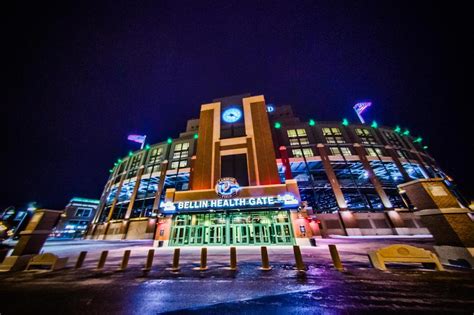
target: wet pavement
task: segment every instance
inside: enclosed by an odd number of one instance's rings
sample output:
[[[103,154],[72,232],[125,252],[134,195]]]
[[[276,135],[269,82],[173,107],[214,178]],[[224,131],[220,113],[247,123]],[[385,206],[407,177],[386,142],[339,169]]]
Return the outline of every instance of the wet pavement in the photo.
[[[424,269],[416,265],[405,266],[392,264],[389,272],[380,272],[370,267],[366,251],[396,243],[406,243],[431,249],[432,241],[425,239],[394,240],[390,239],[362,240],[334,239],[318,241],[318,247],[302,247],[303,258],[307,268],[305,273],[295,271],[292,247],[268,247],[272,271],[263,271],[258,269],[261,263],[259,247],[238,247],[238,272],[223,269],[229,264],[228,248],[209,247],[208,270],[202,272],[192,269],[199,265],[199,248],[181,248],[181,270],[178,274],[166,269],[171,266],[173,248],[156,248],[153,269],[146,275],[141,271],[151,242],[112,241],[48,242],[45,251],[71,257],[67,269],[54,272],[23,272],[0,274],[0,314],[30,314],[34,313],[65,314],[155,314],[159,313],[180,314],[311,314],[422,313],[431,314],[457,313],[474,314],[474,271],[450,268],[443,272]],[[327,244],[337,244],[346,271],[341,273],[332,268]],[[129,267],[125,272],[115,272],[125,249],[132,249],[132,254]],[[101,249],[108,249],[110,253],[104,271],[94,271]],[[90,250],[84,266],[79,270],[72,269],[80,250]]]

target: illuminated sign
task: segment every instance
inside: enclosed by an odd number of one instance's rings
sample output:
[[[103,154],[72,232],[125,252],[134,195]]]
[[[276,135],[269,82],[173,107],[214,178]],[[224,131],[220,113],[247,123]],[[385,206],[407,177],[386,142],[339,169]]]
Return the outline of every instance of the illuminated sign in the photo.
[[[174,203],[170,201],[162,203],[160,206],[164,212],[185,211],[209,210],[233,209],[267,207],[295,207],[299,205],[299,202],[290,192],[283,195],[240,198],[217,199],[190,201],[180,201]]]
[[[235,178],[229,177],[225,177],[218,180],[215,186],[215,190],[217,195],[222,198],[226,199],[234,197],[238,195],[240,188],[240,186]]]
[[[274,108],[273,104],[268,104],[267,107],[267,112],[272,113],[270,112],[274,112]]]
[[[234,123],[240,120],[242,116],[242,113],[240,109],[233,107],[232,107],[225,110],[222,115],[222,119],[227,123]]]

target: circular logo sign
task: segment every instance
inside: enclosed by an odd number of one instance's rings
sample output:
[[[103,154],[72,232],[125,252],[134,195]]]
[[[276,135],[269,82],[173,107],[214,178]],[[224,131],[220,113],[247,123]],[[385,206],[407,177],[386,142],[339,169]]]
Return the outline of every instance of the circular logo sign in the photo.
[[[215,188],[215,190],[218,196],[222,198],[232,198],[238,195],[238,193],[240,189],[240,187],[236,179],[231,177],[223,177],[225,178],[220,178],[217,182]]]

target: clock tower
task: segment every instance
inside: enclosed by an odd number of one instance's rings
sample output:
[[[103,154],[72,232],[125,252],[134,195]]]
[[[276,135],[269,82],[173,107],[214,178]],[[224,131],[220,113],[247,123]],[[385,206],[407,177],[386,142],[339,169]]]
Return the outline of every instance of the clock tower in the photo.
[[[220,177],[232,177],[237,179],[241,186],[250,186],[279,184],[280,180],[277,169],[276,160],[272,139],[266,104],[263,96],[238,95],[214,100],[213,103],[205,104],[201,106],[199,126],[199,139],[195,158],[192,163],[192,169],[191,190],[212,189]]]

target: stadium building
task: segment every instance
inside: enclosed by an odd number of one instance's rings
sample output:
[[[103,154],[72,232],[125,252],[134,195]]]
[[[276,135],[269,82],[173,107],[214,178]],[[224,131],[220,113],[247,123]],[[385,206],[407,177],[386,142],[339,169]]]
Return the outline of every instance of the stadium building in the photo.
[[[382,126],[350,123],[345,119],[339,122],[325,122],[295,117],[290,106],[275,106],[266,104],[263,96],[240,95],[219,99],[201,106],[199,119],[188,120],[186,131],[177,138],[144,147],[118,160],[110,171],[94,221],[88,232],[89,239],[154,239],[157,246],[297,244],[308,246],[313,238],[334,235],[409,235],[430,233],[412,213],[411,204],[397,185],[416,179],[442,178],[454,194],[462,201],[450,178],[444,174],[422,144],[421,138],[415,138],[399,127],[389,128]]]

